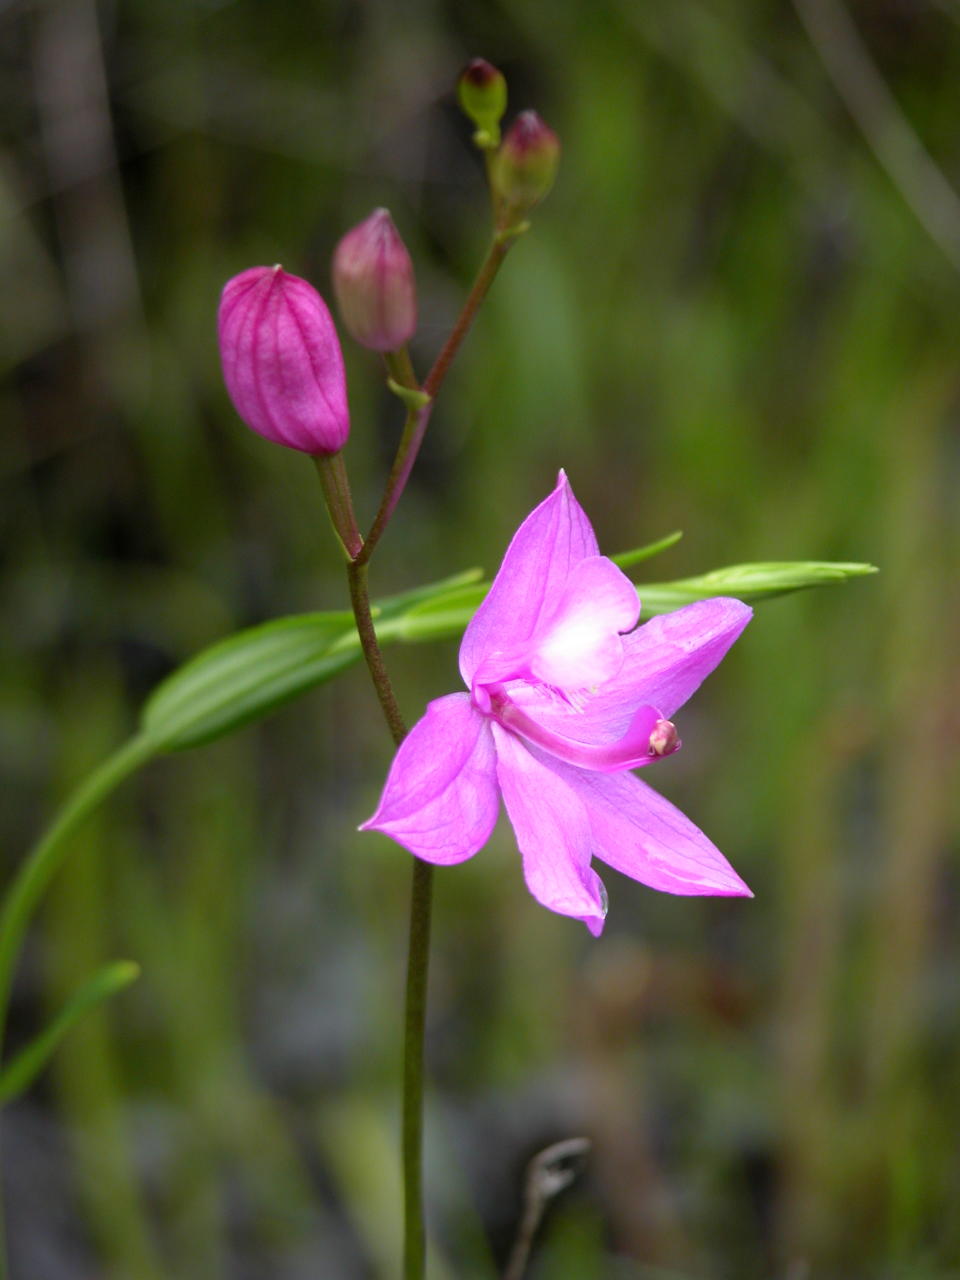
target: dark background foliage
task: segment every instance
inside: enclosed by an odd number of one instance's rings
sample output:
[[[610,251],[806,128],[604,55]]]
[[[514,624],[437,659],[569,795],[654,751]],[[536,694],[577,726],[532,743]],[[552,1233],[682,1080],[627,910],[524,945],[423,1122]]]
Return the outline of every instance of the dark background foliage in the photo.
[[[960,1275],[960,1051],[956,767],[960,205],[960,9],[953,0],[675,0],[510,0],[510,4],[15,0],[2,6],[0,390],[3,856],[8,876],[68,788],[129,732],[144,694],[189,653],[240,626],[299,609],[344,607],[345,590],[311,467],[241,427],[220,384],[213,320],[222,281],[247,265],[281,260],[328,292],[328,258],[338,236],[376,204],[389,206],[416,259],[422,320],[414,355],[425,369],[456,313],[487,235],[482,173],[450,90],[460,64],[481,53],[507,72],[513,110],[535,105],[563,137],[561,181],[508,262],[439,404],[423,457],[373,572],[381,594],[478,564],[494,570],[511,531],[565,467],[608,552],[684,528],[685,540],[648,569],[667,578],[745,559],[872,559],[881,577],[763,605],[742,643],[682,716],[685,750],[656,779],[718,842],[757,892],[753,903],[659,897],[609,872],[611,910],[602,942],[528,899],[508,829],[473,862],[439,877],[429,1040],[428,1185],[436,1276],[494,1276],[516,1227],[523,1162],[548,1141],[582,1132],[595,1142],[586,1176],[549,1213],[532,1277],[932,1279]],[[233,739],[149,766],[85,828],[45,904],[19,972],[10,1041],[21,1044],[98,961],[129,955],[144,977],[65,1042],[51,1070],[5,1117],[3,1170],[16,1280],[364,1277],[396,1275],[398,1048],[408,857],[386,840],[354,832],[374,803],[391,751],[363,672],[358,668]],[[361,512],[372,513],[400,422],[371,355],[346,344],[354,428],[347,455]],[[407,715],[457,684],[454,644],[394,651],[391,662]]]

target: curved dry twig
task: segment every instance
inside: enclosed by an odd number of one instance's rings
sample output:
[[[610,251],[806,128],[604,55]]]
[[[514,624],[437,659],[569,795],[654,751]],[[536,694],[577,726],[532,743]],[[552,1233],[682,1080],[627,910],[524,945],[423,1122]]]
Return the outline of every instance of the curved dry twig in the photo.
[[[588,1138],[575,1137],[552,1144],[533,1157],[527,1167],[524,1194],[524,1211],[508,1263],[503,1275],[503,1280],[522,1280],[529,1258],[533,1242],[545,1209],[550,1200],[575,1180],[592,1145]]]

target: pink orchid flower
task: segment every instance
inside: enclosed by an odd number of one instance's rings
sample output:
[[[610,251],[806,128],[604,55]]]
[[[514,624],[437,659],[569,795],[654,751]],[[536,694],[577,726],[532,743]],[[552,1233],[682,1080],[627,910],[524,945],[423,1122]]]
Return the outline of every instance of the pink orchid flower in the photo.
[[[382,831],[425,861],[451,865],[471,857],[487,842],[496,823],[501,795],[519,844],[527,886],[537,901],[555,912],[581,919],[595,936],[602,931],[608,898],[591,862],[593,856],[653,889],[684,895],[753,896],[720,852],[688,818],[630,771],[655,763],[681,746],[670,718],[717,665],[749,621],[753,610],[736,599],[714,597],[657,617],[636,629],[640,606],[635,587],[613,562],[599,554],[593,529],[561,471],[555,491],[528,516],[514,536],[486,598],[466,630],[460,650],[460,670],[469,691],[435,699],[401,745],[391,767],[377,811],[360,829]]]

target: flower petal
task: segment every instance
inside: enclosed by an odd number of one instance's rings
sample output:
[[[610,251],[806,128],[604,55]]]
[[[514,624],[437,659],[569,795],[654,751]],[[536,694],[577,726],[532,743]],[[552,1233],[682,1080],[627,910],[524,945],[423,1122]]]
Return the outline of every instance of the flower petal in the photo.
[[[473,676],[474,687],[524,676],[559,689],[577,691],[604,684],[617,674],[623,663],[623,634],[635,628],[641,607],[635,587],[614,563],[602,556],[590,556],[573,566],[548,614],[528,642],[516,649],[494,651],[478,666]]]
[[[711,841],[684,814],[652,788],[632,774],[600,774],[578,771],[577,788],[589,814],[594,854],[625,875],[660,891],[683,895],[753,896],[750,890]],[[556,771],[564,778],[574,771],[559,764]]]
[[[515,682],[505,686],[509,698],[547,731],[590,745],[607,745],[620,739],[627,731],[640,706],[655,706],[666,720],[681,707],[724,656],[751,618],[753,610],[738,600],[720,597],[695,603],[654,618],[623,638],[624,661],[618,673],[592,695],[566,701],[548,690]]]
[[[605,683],[617,674],[623,663],[623,643],[620,635],[636,627],[640,611],[640,602],[634,585],[614,563],[602,556],[584,559],[572,570],[549,623],[535,638],[536,649],[530,670],[536,679],[562,689],[581,689]]]
[[[405,738],[394,758],[377,811],[360,829],[382,831],[421,858],[434,863],[453,864],[469,858],[485,844],[494,828],[499,810],[495,753],[487,719],[471,705],[469,695],[460,692],[430,702],[425,714]]]
[[[606,911],[606,897],[602,882],[590,866],[591,834],[587,811],[572,774],[580,772],[568,769],[562,777],[511,733],[494,724],[493,733],[497,757],[497,777],[522,856],[525,880],[532,895],[550,910],[582,920],[596,937],[601,932]]]
[[[658,706],[665,718],[672,718],[674,712],[687,701],[723,658],[751,619],[753,612],[749,606],[733,598],[715,597],[654,617],[624,639],[624,665],[605,694],[617,698],[617,689],[631,689],[634,700]]]
[[[587,517],[573,495],[565,474],[561,470],[556,488],[526,519],[514,535],[488,594],[466,630],[460,650],[460,669],[466,686],[472,687],[474,674],[481,663],[495,651],[513,651],[528,642],[542,621],[551,613],[571,571],[581,560],[598,554],[597,542]]]

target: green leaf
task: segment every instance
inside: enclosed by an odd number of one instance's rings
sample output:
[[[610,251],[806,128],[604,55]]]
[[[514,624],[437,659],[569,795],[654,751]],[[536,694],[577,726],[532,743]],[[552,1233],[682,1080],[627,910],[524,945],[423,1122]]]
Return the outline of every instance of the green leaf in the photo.
[[[476,567],[423,586],[377,601],[373,609],[374,617],[387,618],[399,615],[415,607],[426,604],[433,600],[455,594],[461,589],[481,582],[484,576],[482,568]],[[484,585],[483,592],[488,589]]]
[[[129,961],[116,961],[100,970],[77,990],[49,1026],[18,1053],[0,1073],[0,1106],[22,1094],[47,1063],[64,1037],[85,1014],[131,984],[140,974],[139,965]]]
[[[162,750],[180,750],[203,744],[257,718],[335,674],[354,659],[358,647],[351,613],[313,613],[278,619],[238,633],[201,652],[160,684],[143,707],[142,727],[147,736]],[[352,645],[335,652],[334,645],[345,638],[352,638]]]
[[[667,612],[697,600],[724,595],[750,602],[813,587],[839,583],[878,572],[876,567],[868,564],[820,562],[765,562],[729,566],[701,575],[671,582],[637,585],[645,616]]]
[[[397,617],[377,626],[378,635],[384,643],[395,639],[410,643],[414,643],[460,635],[476,612],[489,590],[490,583],[478,582],[471,585],[465,585],[422,602]]]
[[[172,751],[197,747],[264,715],[333,676],[357,660],[360,653],[352,612],[319,612],[278,619],[240,632],[206,649],[183,665],[157,687],[146,703],[140,720],[143,732],[158,750]],[[461,631],[487,588],[475,586],[483,571],[472,569],[382,600],[373,609],[381,639],[423,639]],[[410,622],[434,601],[450,615],[440,624]],[[450,614],[452,600],[476,599],[472,609]]]
[[[619,567],[625,568],[653,557],[675,545],[683,536],[682,531],[674,531],[659,540],[636,549],[619,553],[610,557]]]

